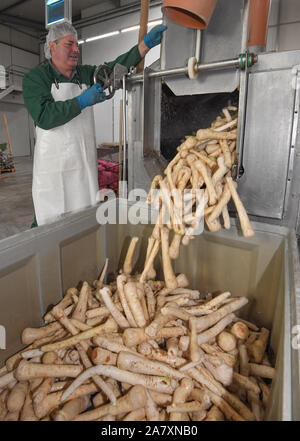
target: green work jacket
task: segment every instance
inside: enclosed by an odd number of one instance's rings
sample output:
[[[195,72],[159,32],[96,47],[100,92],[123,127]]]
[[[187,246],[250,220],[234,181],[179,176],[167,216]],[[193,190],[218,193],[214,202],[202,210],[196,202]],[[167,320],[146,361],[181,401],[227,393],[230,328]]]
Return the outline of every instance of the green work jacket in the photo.
[[[86,84],[87,88],[94,84],[93,78],[94,72],[97,66],[85,65],[78,65],[72,78],[68,79],[57,71],[48,61],[32,69],[24,75],[23,82],[23,93],[25,105],[34,121],[35,125],[45,130],[49,130],[59,126],[65,124],[80,114],[81,112],[80,106],[76,98],[71,99],[64,101],[59,101],[55,102],[51,93],[52,83],[69,82],[79,84]],[[142,59],[136,44],[131,50],[115,59],[114,61],[106,63],[111,69],[117,63],[127,67],[136,66]]]

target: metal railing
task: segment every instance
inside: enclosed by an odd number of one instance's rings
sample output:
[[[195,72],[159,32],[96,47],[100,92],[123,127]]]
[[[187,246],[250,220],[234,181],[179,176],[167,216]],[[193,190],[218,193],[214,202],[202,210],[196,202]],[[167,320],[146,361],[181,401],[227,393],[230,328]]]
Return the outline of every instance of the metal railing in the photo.
[[[24,74],[28,72],[30,69],[23,66],[17,65],[13,65],[13,64],[6,67],[5,68],[5,72],[1,72],[4,77],[4,81],[1,82],[6,86],[1,90],[0,95],[0,100],[4,98],[6,96],[13,92],[22,92],[22,80],[24,76]]]

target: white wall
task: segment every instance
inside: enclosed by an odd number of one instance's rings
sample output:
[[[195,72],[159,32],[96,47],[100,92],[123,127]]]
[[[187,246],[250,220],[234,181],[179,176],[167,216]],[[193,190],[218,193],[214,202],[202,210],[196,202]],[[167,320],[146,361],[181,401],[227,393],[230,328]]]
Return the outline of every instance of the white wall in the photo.
[[[300,4],[299,0],[281,0],[280,15],[279,28],[278,43],[278,47],[279,51],[300,49]]]
[[[281,51],[296,50],[300,49],[300,0],[272,0],[272,5],[269,23],[268,38],[267,51]]]
[[[133,31],[126,33],[92,42],[86,43],[82,45],[82,60],[83,64],[88,64],[97,65],[114,60],[119,55],[126,52],[132,47],[137,44],[138,38],[138,31]],[[96,141],[97,145],[106,142],[119,142],[119,136],[120,100],[122,96],[122,90],[116,92],[114,98],[104,103],[94,106],[96,134]],[[110,32],[134,25],[139,24],[140,13],[136,12],[95,25],[90,26],[82,30],[82,38],[86,38]],[[149,66],[160,57],[160,46],[152,49],[147,55],[145,61],[145,66]],[[153,20],[162,18],[161,7],[150,8],[149,15],[149,20]],[[85,16],[99,12],[96,7],[83,11],[82,15]]]
[[[24,33],[17,30],[6,25],[0,24],[0,42],[5,43],[12,46],[15,46],[21,49],[38,54],[39,52],[39,44],[38,33],[35,31],[26,29]]]
[[[268,52],[273,51],[277,51],[278,49],[278,36],[279,30],[278,26],[280,17],[280,4],[281,0],[271,0],[271,4],[270,11],[268,26],[267,43],[266,51]]]

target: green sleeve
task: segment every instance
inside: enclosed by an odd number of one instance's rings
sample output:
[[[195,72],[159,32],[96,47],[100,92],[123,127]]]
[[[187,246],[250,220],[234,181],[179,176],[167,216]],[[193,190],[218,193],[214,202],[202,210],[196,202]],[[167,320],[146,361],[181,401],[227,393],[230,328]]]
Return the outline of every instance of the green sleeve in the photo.
[[[49,130],[65,124],[81,113],[80,106],[76,98],[63,101],[59,101],[55,102],[51,93],[51,81],[49,82],[38,72],[32,71],[24,75],[23,84],[23,95],[25,104],[36,125],[42,129]]]
[[[139,52],[138,45],[135,45],[131,50],[126,53],[121,55],[118,57],[113,61],[106,63],[109,67],[113,68],[116,64],[120,64],[129,68],[132,66],[136,66],[141,62],[142,58]]]
[[[79,74],[80,82],[86,84],[87,87],[89,87],[93,85],[94,83],[94,73],[97,67],[96,65],[92,66],[93,65],[78,65],[77,67],[77,71]]]
[[[126,53],[119,56],[113,61],[104,63],[109,66],[112,70],[116,64],[120,64],[127,67],[128,69],[132,66],[138,65],[142,59],[138,49],[138,45],[136,45]],[[84,65],[79,65],[77,69],[80,75],[81,81],[85,83],[88,86],[92,86],[94,83],[94,73],[97,67],[98,66]],[[104,75],[100,70],[99,75]]]

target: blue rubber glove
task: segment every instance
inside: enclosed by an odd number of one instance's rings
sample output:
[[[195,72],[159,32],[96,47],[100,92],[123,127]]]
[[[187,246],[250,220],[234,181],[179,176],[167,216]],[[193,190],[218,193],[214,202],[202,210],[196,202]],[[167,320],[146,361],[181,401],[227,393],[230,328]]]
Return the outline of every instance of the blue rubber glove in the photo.
[[[144,37],[144,41],[147,47],[151,49],[152,48],[155,46],[161,44],[162,34],[167,28],[165,25],[157,25],[148,32]]]
[[[79,103],[81,110],[89,106],[91,106],[104,101],[106,100],[106,98],[105,94],[101,85],[97,83],[82,93],[80,96],[76,97]]]

